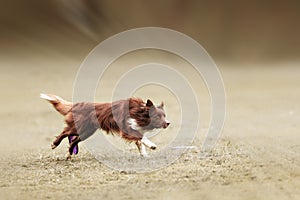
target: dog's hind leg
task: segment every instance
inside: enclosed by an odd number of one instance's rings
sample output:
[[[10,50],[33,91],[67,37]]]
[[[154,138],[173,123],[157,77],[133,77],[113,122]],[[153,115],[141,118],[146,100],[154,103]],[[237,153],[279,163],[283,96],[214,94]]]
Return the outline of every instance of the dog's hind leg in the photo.
[[[70,160],[73,153],[74,148],[76,147],[81,140],[79,136],[75,136],[75,137],[70,144],[69,151],[67,155],[67,159],[66,157],[67,161],[69,158]]]
[[[67,159],[70,159],[72,155],[73,154],[77,154],[79,149],[78,147],[78,143],[88,138],[92,135],[93,135],[97,128],[93,126],[85,126],[83,130],[82,128],[81,131],[78,135],[77,132],[73,135],[74,134],[67,135],[70,136],[75,136],[70,139],[69,140],[70,145],[68,154],[67,155]]]
[[[56,138],[51,145],[52,149],[55,149],[61,142],[65,137],[70,136],[78,136],[78,135],[75,128],[71,127],[73,128],[66,127],[62,133],[56,137]]]

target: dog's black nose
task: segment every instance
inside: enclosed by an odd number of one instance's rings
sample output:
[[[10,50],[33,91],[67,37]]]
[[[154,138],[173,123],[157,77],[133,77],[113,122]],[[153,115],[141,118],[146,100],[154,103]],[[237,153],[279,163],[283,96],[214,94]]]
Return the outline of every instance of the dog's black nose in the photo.
[[[170,122],[168,121],[164,123],[163,128],[167,128],[170,124]]]

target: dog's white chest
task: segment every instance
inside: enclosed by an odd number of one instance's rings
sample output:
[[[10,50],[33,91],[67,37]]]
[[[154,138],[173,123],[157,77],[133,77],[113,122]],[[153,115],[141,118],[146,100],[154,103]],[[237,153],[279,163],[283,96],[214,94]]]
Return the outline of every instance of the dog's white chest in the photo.
[[[157,132],[155,129],[151,130],[145,130],[137,124],[136,120],[132,118],[129,118],[127,121],[130,127],[134,130],[138,131],[143,134],[147,133],[151,134],[151,132]]]

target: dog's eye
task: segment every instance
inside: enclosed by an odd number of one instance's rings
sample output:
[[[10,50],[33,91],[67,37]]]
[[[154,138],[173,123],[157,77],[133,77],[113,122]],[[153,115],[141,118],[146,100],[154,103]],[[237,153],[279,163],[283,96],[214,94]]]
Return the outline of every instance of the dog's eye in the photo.
[[[159,119],[163,116],[159,115],[156,115],[155,118],[157,119]]]
[[[153,115],[152,118],[153,118],[157,119],[161,117],[158,115]]]

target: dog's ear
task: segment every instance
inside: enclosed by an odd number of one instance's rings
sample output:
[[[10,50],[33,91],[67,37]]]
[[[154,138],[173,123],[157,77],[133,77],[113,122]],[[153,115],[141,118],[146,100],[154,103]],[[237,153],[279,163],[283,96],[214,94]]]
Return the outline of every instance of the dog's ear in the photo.
[[[153,102],[149,99],[148,98],[146,105],[148,107],[152,107],[153,106]]]
[[[158,108],[163,109],[164,109],[164,102],[160,102],[162,103],[158,106]]]

